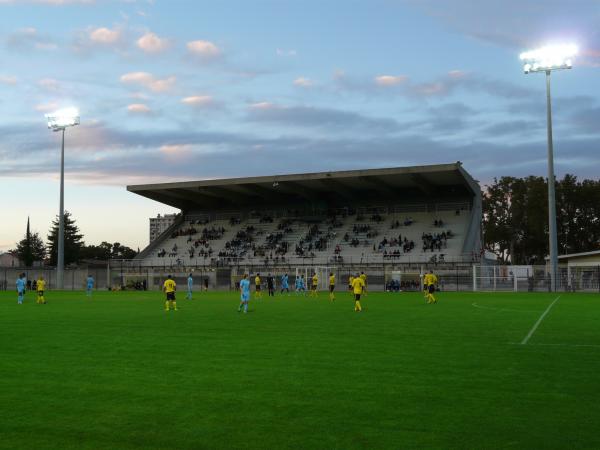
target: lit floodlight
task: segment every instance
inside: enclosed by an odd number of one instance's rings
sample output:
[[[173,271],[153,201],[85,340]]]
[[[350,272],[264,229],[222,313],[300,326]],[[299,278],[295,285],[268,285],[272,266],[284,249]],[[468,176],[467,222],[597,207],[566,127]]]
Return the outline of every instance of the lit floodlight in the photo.
[[[80,124],[80,120],[79,111],[75,108],[67,108],[55,112],[50,114],[46,114],[45,116],[48,122],[48,128],[57,131],[62,130],[67,127],[78,125]]]
[[[55,132],[62,131],[61,155],[60,164],[60,192],[59,215],[59,224],[57,248],[56,277],[56,286],[59,290],[64,288],[64,219],[64,164],[65,142],[65,131],[67,127],[71,127],[80,124],[80,120],[79,111],[75,108],[66,108],[44,116],[47,120],[48,128]]]
[[[561,69],[572,69],[572,57],[576,55],[578,48],[574,45],[557,45],[555,46],[547,46],[534,50],[525,52],[520,54],[520,58],[524,63],[523,69],[525,73],[545,71]]]
[[[560,286],[560,279],[558,269],[558,250],[555,189],[554,158],[552,124],[551,91],[551,72],[555,70],[572,68],[572,59],[577,53],[577,47],[573,45],[559,45],[555,46],[547,46],[534,50],[521,53],[520,58],[523,63],[523,69],[526,74],[536,72],[545,72],[546,86],[547,112],[548,165],[548,224],[550,267],[550,290],[556,292]]]

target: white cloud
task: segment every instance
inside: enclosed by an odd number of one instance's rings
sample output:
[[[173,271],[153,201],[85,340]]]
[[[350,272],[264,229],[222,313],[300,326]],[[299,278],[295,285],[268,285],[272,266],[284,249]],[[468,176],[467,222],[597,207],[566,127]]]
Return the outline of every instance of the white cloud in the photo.
[[[127,84],[135,84],[140,85],[154,92],[165,92],[171,90],[174,86],[176,82],[176,76],[171,76],[164,79],[158,79],[151,74],[146,72],[133,72],[125,74],[120,77],[120,82]]]
[[[396,76],[392,75],[381,75],[375,77],[375,83],[379,86],[387,87],[391,86],[395,86],[401,84],[406,81],[407,81],[408,77],[401,75]]]
[[[60,84],[57,80],[50,78],[46,78],[38,80],[38,85],[45,90],[55,92],[60,90]]]
[[[18,79],[14,76],[4,76],[0,75],[0,83],[8,85],[16,85],[18,81]]]
[[[221,49],[212,42],[204,40],[195,40],[187,43],[187,48],[190,53],[201,58],[206,59],[214,59],[219,57],[222,53]]]
[[[140,103],[136,103],[138,104],[131,104],[127,106],[127,108],[128,112],[136,114],[147,114],[152,112],[151,108],[148,105]]]
[[[153,32],[148,32],[145,34],[136,41],[136,45],[142,50],[147,53],[159,53],[169,48],[170,44],[169,40],[165,38],[161,38]]]
[[[278,48],[276,50],[276,54],[277,56],[288,57],[292,57],[297,56],[297,51],[293,49],[287,50],[286,50]]]
[[[148,94],[147,94],[143,92],[133,92],[129,94],[129,97],[134,99],[141,100],[146,100],[149,98]]]
[[[274,104],[269,102],[256,102],[258,103],[253,103],[248,106],[252,109],[257,110],[264,110],[275,109],[278,107]]]
[[[58,47],[51,37],[46,35],[40,35],[35,27],[26,27],[20,29],[15,32],[8,35],[6,42],[8,48],[18,51],[33,49],[38,50],[56,50]]]
[[[95,3],[95,0],[0,0],[0,4],[15,4],[19,3],[24,4],[40,4],[60,6],[64,5],[73,4],[91,4]]]
[[[214,105],[214,100],[212,96],[206,95],[199,95],[195,96],[184,97],[181,101],[181,103],[192,106],[197,107],[208,107]]]
[[[101,27],[99,28],[95,28],[90,30],[89,35],[89,40],[93,43],[103,45],[113,45],[119,42],[122,34],[120,30],[105,28],[107,27]]]
[[[314,82],[308,78],[302,77],[298,77],[298,78],[294,80],[293,84],[296,86],[303,87],[310,87],[314,86]]]
[[[55,111],[59,109],[59,107],[58,103],[54,102],[49,102],[45,103],[42,103],[35,106],[34,109],[37,111],[46,113],[49,112]]]

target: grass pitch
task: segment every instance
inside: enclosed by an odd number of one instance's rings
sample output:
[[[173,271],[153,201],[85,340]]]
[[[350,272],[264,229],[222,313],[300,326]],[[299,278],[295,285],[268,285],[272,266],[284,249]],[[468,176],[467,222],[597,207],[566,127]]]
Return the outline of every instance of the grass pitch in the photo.
[[[210,449],[243,448],[256,449],[513,448],[525,449],[600,448],[600,389],[600,296],[592,294],[562,294],[524,346],[520,344],[557,295],[526,294],[440,293],[438,305],[425,305],[420,293],[371,293],[363,300],[363,314],[354,313],[350,295],[343,291],[332,305],[323,291],[318,299],[281,296],[251,302],[251,313],[237,314],[237,293],[198,293],[188,302],[180,292],[177,312],[164,312],[162,295],[156,292],[96,292],[90,301],[83,292],[47,292],[48,305],[36,305],[33,292],[27,294],[25,305],[17,305],[15,292],[0,292],[0,449]]]

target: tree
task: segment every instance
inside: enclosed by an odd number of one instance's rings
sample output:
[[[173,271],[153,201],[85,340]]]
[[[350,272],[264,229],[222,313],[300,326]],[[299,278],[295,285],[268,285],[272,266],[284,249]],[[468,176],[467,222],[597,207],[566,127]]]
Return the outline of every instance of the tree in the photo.
[[[32,267],[33,263],[37,261],[42,261],[45,257],[45,245],[37,232],[32,234],[30,231],[30,222],[28,217],[25,237],[17,244],[17,248],[10,252],[18,257],[20,261],[22,261],[25,267]]]
[[[104,241],[99,245],[91,245],[83,247],[81,253],[81,259],[96,259],[100,260],[117,259],[131,259],[136,256],[137,252],[132,249],[117,242],[112,244]]]
[[[69,212],[65,210],[64,219],[64,262],[65,266],[77,262],[81,259],[81,250],[84,245],[83,240],[82,242],[83,235],[79,234],[79,230]],[[57,216],[52,224],[52,227],[47,238],[48,242],[48,250],[50,258],[50,264],[54,266],[57,264],[58,235],[59,225],[59,219]]]
[[[548,252],[548,216],[547,183],[543,177],[530,176],[525,178],[503,177],[489,185],[483,195],[483,226],[486,248],[496,254],[502,262],[516,264],[543,264]],[[564,254],[590,251],[600,248],[600,182],[592,180],[577,181],[575,176],[567,174],[562,180],[556,181],[557,229],[559,254]]]

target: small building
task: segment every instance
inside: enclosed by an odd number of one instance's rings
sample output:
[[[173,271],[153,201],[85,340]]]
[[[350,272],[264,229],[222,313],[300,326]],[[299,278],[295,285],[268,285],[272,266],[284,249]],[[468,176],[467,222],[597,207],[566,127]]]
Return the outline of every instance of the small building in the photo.
[[[600,250],[563,255],[558,256],[560,283],[566,290],[579,291],[592,291],[596,292],[600,291]],[[547,265],[549,263],[548,257],[546,258]]]
[[[559,264],[563,265],[565,264],[570,267],[581,266],[595,266],[600,265],[600,250],[578,253],[563,255],[558,256],[558,260]]]
[[[18,257],[9,253],[4,253],[0,254],[0,267],[18,267],[20,266],[20,262]]]

